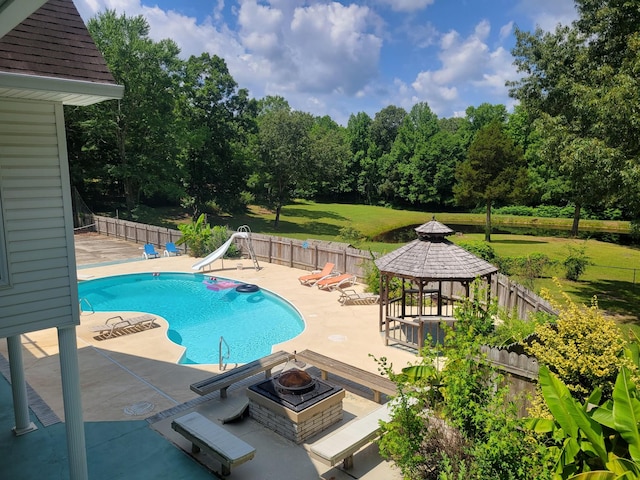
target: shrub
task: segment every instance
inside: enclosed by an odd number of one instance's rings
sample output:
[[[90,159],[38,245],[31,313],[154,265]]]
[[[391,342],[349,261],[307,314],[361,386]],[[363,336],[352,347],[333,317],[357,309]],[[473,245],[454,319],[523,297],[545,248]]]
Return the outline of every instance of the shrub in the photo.
[[[517,278],[525,286],[530,289],[534,289],[534,283],[535,279],[544,277],[550,269],[554,268],[558,264],[546,255],[541,253],[533,253],[524,257],[516,257],[510,258],[509,269],[509,274]]]
[[[225,226],[213,226],[212,231],[211,245],[210,250],[212,251],[218,248],[224,244],[229,238],[229,228]],[[229,248],[225,253],[225,257],[230,258],[238,258],[240,255],[240,250],[236,245],[232,243]]]
[[[554,478],[585,479],[640,479],[640,431],[635,412],[640,411],[640,400],[631,373],[625,368],[621,368],[617,376],[614,388],[613,398],[601,403],[600,391],[596,389],[584,403],[577,402],[571,395],[566,385],[542,365],[540,372],[539,379],[546,404],[552,415],[551,419],[531,419],[526,426],[541,436],[541,441],[547,448]]]
[[[353,246],[357,246],[364,239],[364,235],[357,229],[351,226],[345,226],[340,229],[338,237]]]
[[[393,459],[406,479],[424,479],[455,480],[463,478],[494,479],[547,479],[542,450],[522,428],[523,421],[518,419],[513,405],[507,401],[507,389],[500,387],[500,377],[479,352],[484,333],[490,331],[496,308],[495,303],[487,307],[476,301],[466,301],[464,305],[456,310],[456,330],[448,330],[442,353],[427,347],[422,353],[422,362],[418,365],[406,367],[401,375],[394,375],[389,368],[381,368],[398,384],[399,404],[390,423],[383,424],[380,451],[388,458]],[[438,372],[434,362],[446,358],[444,368]],[[474,284],[474,299],[484,297]]]
[[[549,301],[558,314],[556,323],[538,325],[535,330],[537,338],[528,346],[524,346],[527,353],[536,357],[540,364],[545,365],[565,383],[574,396],[582,403],[597,386],[602,390],[604,399],[610,397],[614,382],[620,367],[629,363],[623,357],[626,342],[614,321],[605,317],[598,307],[597,300],[594,296],[590,307],[580,306],[573,302],[566,293],[562,293],[563,303],[554,300],[547,290],[542,289],[541,296]]]
[[[380,294],[380,272],[374,262],[375,256],[373,252],[369,251],[370,257],[370,261],[366,261],[363,266],[364,268],[364,282],[367,286],[365,290],[376,294]],[[390,299],[401,295],[402,289],[401,279],[395,277],[391,279],[389,286],[390,291],[389,295]]]
[[[537,312],[529,316],[529,318],[524,320],[519,318],[517,311],[514,309],[510,311],[504,310],[498,311],[498,321],[494,331],[490,336],[486,342],[490,345],[501,347],[516,343],[521,343],[534,332],[538,325],[550,323],[555,317],[544,312]]]
[[[570,245],[568,246],[569,254],[563,262],[566,271],[565,275],[566,279],[573,281],[577,281],[584,273],[587,267],[590,263],[589,257],[585,253],[586,246],[583,244],[581,247],[575,247]]]
[[[189,224],[182,224],[178,226],[179,229],[182,233],[182,237],[175,243],[180,244],[186,244],[190,251],[191,256],[198,257],[204,256],[212,251],[212,231],[210,225],[205,221],[206,217],[205,214],[201,214],[196,220]]]
[[[491,263],[495,261],[496,257],[495,252],[493,248],[488,242],[482,241],[476,242],[459,242],[457,245],[478,257],[486,261]]]

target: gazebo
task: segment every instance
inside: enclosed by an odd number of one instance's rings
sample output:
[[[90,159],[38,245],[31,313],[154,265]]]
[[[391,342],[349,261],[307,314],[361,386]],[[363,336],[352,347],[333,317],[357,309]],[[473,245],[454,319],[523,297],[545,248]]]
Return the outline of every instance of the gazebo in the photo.
[[[434,220],[415,228],[418,238],[394,251],[375,260],[375,264],[380,271],[381,290],[379,329],[385,332],[385,344],[396,343],[419,349],[423,348],[426,335],[430,333],[434,342],[442,342],[444,334],[441,328],[442,321],[452,326],[454,322],[453,311],[455,302],[470,296],[470,285],[477,278],[484,279],[490,287],[491,276],[498,271],[496,267],[453,243],[446,238],[455,232],[447,226]],[[401,294],[391,299],[391,283],[394,278],[401,279]]]

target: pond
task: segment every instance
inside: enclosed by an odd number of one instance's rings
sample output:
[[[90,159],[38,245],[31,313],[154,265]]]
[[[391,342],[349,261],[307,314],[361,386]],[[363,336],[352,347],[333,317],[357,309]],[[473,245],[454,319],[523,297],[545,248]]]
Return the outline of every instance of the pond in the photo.
[[[492,234],[506,234],[540,236],[569,238],[570,234],[570,229],[565,229],[548,227],[499,225],[492,228]],[[584,239],[593,239],[605,242],[621,245],[640,245],[640,239],[636,238],[629,234],[625,233],[581,230],[577,238]],[[389,231],[375,237],[372,241],[388,243],[406,243],[415,240],[417,236],[414,229],[420,225],[416,224]],[[447,226],[456,232],[463,233],[484,233],[484,225],[457,224],[447,223]]]

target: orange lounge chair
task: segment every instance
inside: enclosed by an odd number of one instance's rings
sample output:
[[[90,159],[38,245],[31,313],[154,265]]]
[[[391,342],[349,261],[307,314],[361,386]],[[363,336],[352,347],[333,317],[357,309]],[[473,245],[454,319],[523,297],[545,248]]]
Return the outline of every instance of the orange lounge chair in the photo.
[[[302,285],[313,285],[319,280],[331,275],[333,270],[335,266],[333,263],[326,263],[322,270],[318,270],[314,271],[310,274],[304,275],[298,278]]]
[[[356,276],[352,274],[345,273],[340,275],[332,276],[319,280],[315,284],[319,289],[328,290],[333,290],[338,288],[347,283],[351,285],[356,284]]]

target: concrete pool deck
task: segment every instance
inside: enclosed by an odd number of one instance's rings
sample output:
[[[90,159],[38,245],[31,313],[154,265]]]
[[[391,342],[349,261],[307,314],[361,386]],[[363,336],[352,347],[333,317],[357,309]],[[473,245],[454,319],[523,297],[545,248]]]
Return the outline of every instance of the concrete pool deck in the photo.
[[[86,423],[90,478],[199,478],[204,469],[177,447],[187,448],[186,440],[171,430],[170,423],[173,417],[195,410],[215,421],[228,415],[243,400],[245,386],[257,380],[243,381],[229,390],[229,398],[222,401],[217,393],[201,398],[189,389],[189,385],[219,371],[218,365],[180,365],[176,363],[182,354],[182,348],[166,339],[167,322],[159,318],[158,327],[105,340],[90,331],[89,326],[100,324],[112,314],[83,312],[77,331],[84,419]],[[328,292],[300,285],[297,279],[304,271],[266,263],[256,272],[251,260],[216,260],[210,274],[256,284],[284,297],[296,306],[307,324],[301,335],[272,348],[291,352],[309,349],[376,374],[379,367],[372,357],[385,357],[397,370],[417,360],[414,352],[386,346],[378,327],[378,305],[340,306],[338,292]],[[307,446],[326,432],[298,446],[249,419],[224,427],[257,449],[255,459],[232,470],[231,478],[242,479],[401,479],[400,472],[377,455],[377,446],[373,444],[356,454],[353,469],[346,472],[337,467],[328,467],[310,458]],[[141,260],[142,246],[106,237],[81,236],[76,239],[78,276],[81,280],[128,273],[155,272],[190,272],[195,259],[185,256]],[[12,426],[10,389],[6,381],[0,378],[0,396],[9,406],[0,420],[0,425],[5,433],[0,439],[1,450],[17,452],[12,459],[6,454],[0,462],[0,478],[41,478],[44,465],[29,455],[31,441],[38,443],[38,458],[66,457],[64,430],[59,423],[47,427],[36,418],[39,430],[20,437],[5,435]],[[56,329],[23,334],[24,360],[27,382],[54,416],[64,419]],[[337,427],[376,408],[369,391],[345,381],[344,419]],[[63,445],[40,440],[56,430]],[[65,460],[59,462],[60,475],[46,478],[65,478]],[[148,451],[138,446],[142,435],[146,445],[157,445]],[[6,342],[0,342],[0,353],[7,359]],[[218,338],[212,338],[212,348],[218,350]],[[220,470],[213,461],[210,467]]]

